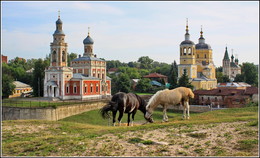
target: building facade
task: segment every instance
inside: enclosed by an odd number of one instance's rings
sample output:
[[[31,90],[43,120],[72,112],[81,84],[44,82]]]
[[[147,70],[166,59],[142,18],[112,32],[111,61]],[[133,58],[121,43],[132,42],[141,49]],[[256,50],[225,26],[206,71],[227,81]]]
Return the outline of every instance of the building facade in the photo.
[[[74,99],[78,99],[83,100],[93,98],[102,98],[111,95],[111,79],[106,76],[106,61],[98,58],[93,53],[93,47],[94,41],[90,36],[88,31],[88,36],[83,40],[84,48],[84,52],[83,56],[79,55],[79,57],[71,61],[71,67],[67,67],[67,57],[68,45],[65,41],[65,34],[62,29],[63,24],[59,16],[56,22],[56,29],[53,35],[53,41],[50,45],[50,52],[51,50],[50,61],[51,59],[50,66],[45,70],[44,89],[44,97],[57,98],[63,100]]]
[[[238,64],[239,61],[237,57],[234,61],[234,59],[233,52],[231,56],[231,62],[228,54],[228,52],[227,47],[226,47],[223,60],[222,59],[222,64],[223,70],[222,68],[223,75],[227,75],[232,82],[235,78],[237,74],[241,74],[241,68]]]
[[[203,33],[202,29],[201,29],[199,41],[197,44],[190,40],[189,28],[188,27],[188,23],[187,21],[186,28],[185,40],[181,42],[180,47],[180,63],[178,66],[178,78],[180,78],[184,73],[185,70],[189,78],[189,80],[194,87],[194,89],[211,89],[216,87],[217,85],[217,80],[215,76],[216,75],[214,62],[213,61],[212,54],[212,50],[210,45],[205,43],[205,38],[203,37]]]

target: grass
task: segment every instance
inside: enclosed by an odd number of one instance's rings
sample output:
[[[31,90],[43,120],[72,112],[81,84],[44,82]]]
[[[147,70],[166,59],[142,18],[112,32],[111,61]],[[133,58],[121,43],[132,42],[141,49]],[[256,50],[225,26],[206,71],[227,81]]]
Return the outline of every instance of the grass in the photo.
[[[30,120],[16,120],[2,121],[2,156],[69,156],[100,155],[112,155],[109,152],[110,146],[103,147],[105,154],[100,150],[98,151],[94,150],[95,146],[89,146],[89,141],[102,140],[103,134],[115,134],[119,136],[123,133],[130,131],[136,132],[143,131],[147,131],[155,129],[161,129],[167,127],[189,127],[189,128],[195,125],[203,125],[213,123],[218,123],[240,121],[249,121],[248,128],[256,126],[258,118],[258,107],[245,107],[247,108],[233,109],[227,109],[202,113],[192,113],[190,120],[182,120],[181,115],[183,113],[174,113],[170,110],[168,113],[169,117],[169,122],[161,123],[162,117],[162,112],[160,109],[153,114],[156,123],[139,126],[127,127],[123,126],[117,127],[107,126],[107,120],[103,120],[99,115],[97,110],[90,111],[88,112],[58,121]],[[238,149],[243,153],[255,149],[259,141],[255,139],[244,139],[238,142]],[[196,147],[194,152],[202,156],[204,152],[200,147]],[[136,116],[136,121],[140,121],[144,120],[143,115],[141,112]],[[140,139],[135,141],[149,144],[152,141]],[[221,155],[225,152],[216,149],[216,155]],[[207,134],[195,135],[196,138],[203,138]],[[121,149],[119,145],[115,144],[115,149]],[[173,138],[172,144],[176,144]],[[113,142],[108,142],[112,145]],[[127,115],[124,115],[125,119]]]
[[[252,139],[254,140],[250,139],[248,140],[242,140],[238,141],[238,149],[241,150],[249,151],[256,147],[258,144],[258,140],[256,139]]]

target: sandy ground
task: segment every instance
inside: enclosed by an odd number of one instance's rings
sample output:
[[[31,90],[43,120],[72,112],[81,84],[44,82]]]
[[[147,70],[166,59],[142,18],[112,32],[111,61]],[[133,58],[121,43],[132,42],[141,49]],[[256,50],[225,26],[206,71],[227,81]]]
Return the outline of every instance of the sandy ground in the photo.
[[[107,134],[94,141],[94,139],[88,146],[87,151],[82,155],[109,156],[257,156],[259,153],[258,145],[254,145],[248,149],[240,146],[239,141],[244,140],[258,140],[258,126],[246,126],[247,122],[234,122],[232,123],[221,123],[202,125],[195,125],[163,128],[163,129],[135,131],[136,132],[128,132],[121,134]],[[133,138],[141,138],[144,142],[130,142],[128,141]],[[152,141],[152,145],[148,143]]]

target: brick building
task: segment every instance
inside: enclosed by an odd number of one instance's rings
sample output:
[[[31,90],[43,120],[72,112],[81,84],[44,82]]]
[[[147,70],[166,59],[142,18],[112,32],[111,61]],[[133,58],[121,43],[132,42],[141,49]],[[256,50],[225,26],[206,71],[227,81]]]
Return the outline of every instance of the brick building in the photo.
[[[251,101],[257,102],[258,100],[258,88],[256,87],[246,87],[243,89],[231,88],[229,87],[225,88],[221,87],[223,88],[219,88],[208,90],[194,90],[195,98],[194,100],[197,105],[207,105],[218,106],[228,108],[243,107],[243,106]]]

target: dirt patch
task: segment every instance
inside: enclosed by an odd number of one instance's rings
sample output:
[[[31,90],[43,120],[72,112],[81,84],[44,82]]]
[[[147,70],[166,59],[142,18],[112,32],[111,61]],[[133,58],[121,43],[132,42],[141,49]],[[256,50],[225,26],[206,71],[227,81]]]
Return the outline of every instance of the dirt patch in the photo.
[[[170,127],[153,130],[144,130],[138,131],[104,135],[92,141],[88,145],[89,155],[102,156],[258,156],[258,127],[254,126],[253,127],[247,126],[247,122],[234,122],[232,123],[221,123],[201,125],[184,125],[177,127]],[[252,145],[251,149],[244,149],[239,147],[242,140],[257,141],[257,145]],[[138,138],[142,141],[131,142],[129,139],[136,140],[132,138]],[[144,143],[149,142],[151,143]]]

